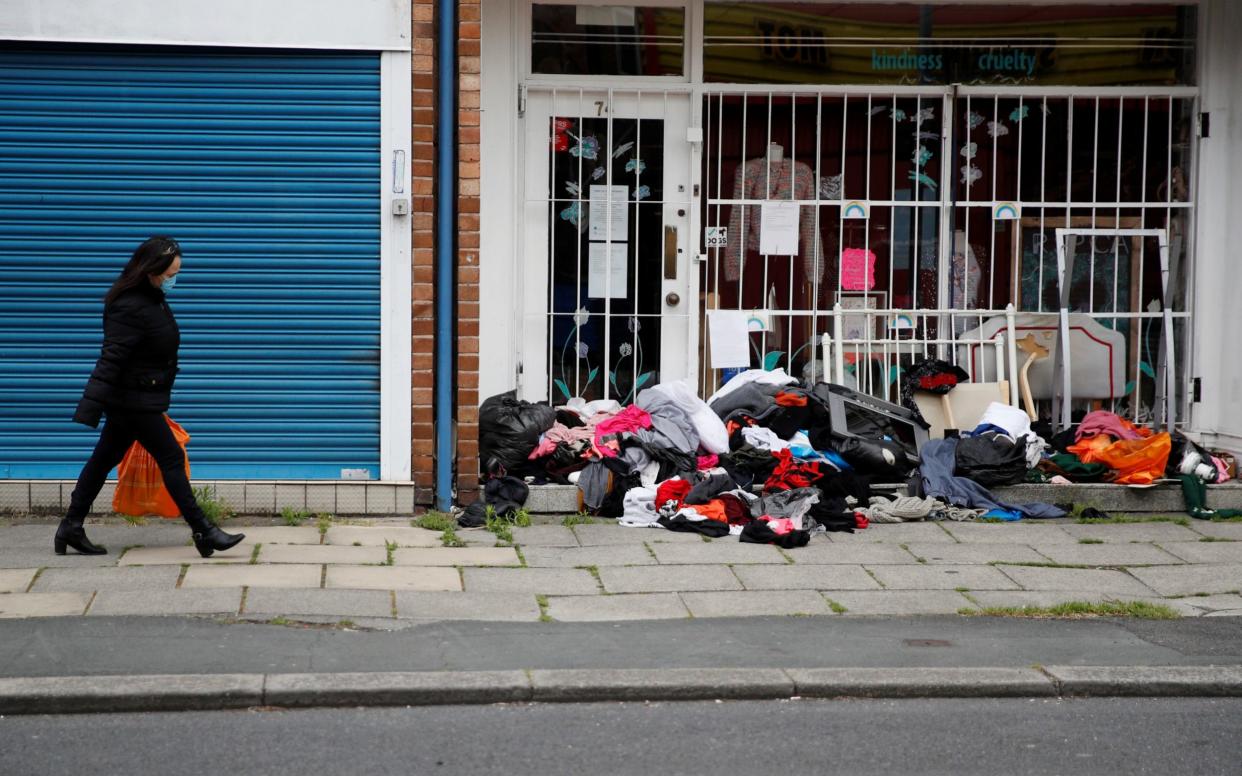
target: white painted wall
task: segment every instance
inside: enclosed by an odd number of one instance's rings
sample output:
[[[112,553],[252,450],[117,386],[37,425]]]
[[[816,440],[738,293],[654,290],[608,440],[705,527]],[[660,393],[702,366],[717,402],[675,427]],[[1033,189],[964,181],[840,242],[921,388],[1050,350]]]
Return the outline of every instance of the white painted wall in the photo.
[[[523,194],[515,178],[515,163],[520,157],[519,141],[522,135],[515,121],[519,70],[516,55],[517,8],[521,7],[520,0],[482,0],[481,119],[480,285],[480,307],[481,311],[479,395],[480,402],[490,396],[516,387],[516,355],[520,332],[519,327],[520,279],[517,272],[518,242],[516,219]]]
[[[1204,442],[1242,452],[1242,351],[1237,333],[1242,325],[1238,301],[1242,294],[1242,278],[1237,269],[1242,258],[1242,68],[1238,64],[1238,51],[1242,46],[1242,4],[1232,0],[1208,0],[1201,4],[1201,110],[1210,113],[1210,136],[1200,141],[1198,170],[1195,291],[1195,375],[1202,377],[1202,401],[1192,407],[1192,429],[1204,434]]]
[[[197,0],[0,0],[0,40],[188,45],[213,45],[380,50],[410,50],[410,0]]]

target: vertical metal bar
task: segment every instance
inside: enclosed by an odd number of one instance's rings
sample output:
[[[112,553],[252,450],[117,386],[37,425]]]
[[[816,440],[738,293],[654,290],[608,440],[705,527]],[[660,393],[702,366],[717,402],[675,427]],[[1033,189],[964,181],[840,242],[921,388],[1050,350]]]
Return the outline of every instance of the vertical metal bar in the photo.
[[[1021,242],[1021,221],[1019,220],[1010,226],[1017,231],[1017,240],[1010,240],[1011,251],[1016,244],[1016,256],[1010,256],[1010,266],[1015,268],[1010,283],[1012,290],[1010,304],[1019,304],[1021,300],[1020,296],[1022,247]],[[1022,186],[1024,139],[1024,131],[1025,120],[1018,121],[1018,149],[1016,161],[1016,195],[1014,199],[1024,205],[1025,196]],[[1019,116],[1023,115],[1024,105],[1024,97],[1020,95],[1018,99]],[[1011,363],[1011,371],[1016,370],[1016,365]]]
[[[816,93],[815,145],[815,182],[814,231],[811,288],[811,333],[812,343],[819,335],[819,306],[820,278],[825,259],[821,251],[820,220],[822,209],[820,183],[823,179],[822,156],[822,93]],[[816,347],[812,344],[811,351],[811,381],[827,381],[826,362],[817,368],[816,359]]]
[[[548,200],[549,242],[548,253],[544,258],[550,278],[553,276],[556,252],[557,199],[555,187],[557,162],[554,144],[555,138],[553,124],[558,118],[558,90],[552,89],[549,116],[539,116],[546,119],[549,133],[548,142]],[[555,333],[556,311],[553,283],[549,282],[546,290],[547,302],[545,315],[547,328],[547,347],[548,353],[546,381],[547,394],[551,401],[556,396],[554,379],[555,369]],[[581,208],[580,197],[574,197],[575,202]]]
[[[1010,403],[1016,407],[1019,402],[1019,387],[1018,382],[1020,374],[1020,366],[1017,361],[1016,336],[1016,317],[1015,304],[1011,302],[1006,306],[1005,313],[1006,339],[1008,349],[1009,371],[1011,375],[1010,388]]]
[[[793,376],[793,355],[795,350],[794,327],[794,312],[795,261],[801,255],[802,205],[798,205],[799,225],[798,252],[788,257],[788,287],[786,345],[785,359],[788,373]],[[796,126],[797,102],[796,94],[791,93],[789,97],[790,103],[790,146],[788,159],[790,170],[789,178],[791,198],[797,198],[795,173],[797,165],[797,130]]]
[[[588,228],[587,235],[589,242],[589,183],[584,178],[584,164],[583,157],[580,153],[577,158],[577,173],[576,180],[578,184],[579,211],[578,215],[580,219],[587,219]],[[580,230],[575,241],[576,248],[575,273],[576,284],[575,293],[576,302],[575,311],[585,308],[582,297],[582,279],[581,275],[582,259],[582,236]],[[574,361],[574,396],[582,396],[580,358],[582,343],[581,327],[575,322],[574,336],[575,340]],[[584,89],[579,87],[577,91],[578,101],[578,123],[579,143],[585,136],[585,113],[583,109]],[[588,195],[588,201],[583,201],[584,194]],[[602,395],[607,399],[607,391]]]
[[[1043,294],[1044,282],[1044,255],[1046,244],[1046,209],[1047,197],[1046,193],[1047,167],[1046,161],[1047,153],[1047,123],[1049,112],[1047,105],[1047,96],[1041,98],[1041,133],[1040,150],[1041,154],[1040,183],[1040,195],[1038,277],[1038,283],[1036,287],[1036,311],[1044,312]]]
[[[763,167],[764,197],[765,202],[772,197],[772,186],[774,173],[770,156],[770,147],[773,141],[772,130],[773,92],[767,91],[767,117],[766,140],[763,151],[764,161]],[[760,232],[760,253],[763,263],[763,272],[762,291],[764,308],[768,310],[768,319],[773,320],[769,292],[769,273],[770,257],[762,251],[762,232]],[[760,368],[766,367],[766,356],[768,349],[768,332],[766,327],[760,334]],[[761,230],[762,209],[762,204],[760,210],[760,228]]]
[[[741,207],[739,255],[737,306],[738,311],[743,309],[743,301],[745,285],[745,271],[748,254],[748,247],[746,237],[747,220],[751,210],[750,206],[739,201],[734,203],[734,207]],[[746,185],[748,114],[750,98],[748,94],[742,92],[741,96],[742,106],[742,118],[741,151],[739,155],[739,165],[741,172],[741,190],[742,200],[746,199],[747,189]]]
[[[844,248],[844,205],[848,198],[846,194],[846,187],[847,177],[846,170],[848,126],[848,107],[849,95],[845,93],[842,97],[842,129],[840,162],[841,186],[841,200],[838,210],[838,234],[837,249],[838,253],[836,262],[837,268],[837,276],[833,285],[835,289],[833,299],[834,307],[840,298],[842,287],[842,270],[840,256]],[[834,328],[837,324],[837,320],[834,315]]]

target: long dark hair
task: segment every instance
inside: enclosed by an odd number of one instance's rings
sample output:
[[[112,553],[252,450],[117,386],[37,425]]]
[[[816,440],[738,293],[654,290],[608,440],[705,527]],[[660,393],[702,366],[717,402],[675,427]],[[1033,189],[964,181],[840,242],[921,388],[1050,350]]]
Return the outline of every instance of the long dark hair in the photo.
[[[180,245],[173,239],[166,236],[153,236],[142,243],[136,250],[104,298],[105,305],[110,304],[122,294],[145,283],[149,283],[148,275],[162,275],[181,253]]]

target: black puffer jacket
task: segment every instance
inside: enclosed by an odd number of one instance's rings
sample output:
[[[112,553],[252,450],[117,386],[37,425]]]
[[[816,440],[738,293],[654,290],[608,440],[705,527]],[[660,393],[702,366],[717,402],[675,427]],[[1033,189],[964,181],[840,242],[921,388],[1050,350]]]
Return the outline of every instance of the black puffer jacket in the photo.
[[[103,320],[104,338],[100,356],[87,384],[74,416],[73,421],[94,427],[98,425],[104,410],[111,409],[150,412],[167,411],[178,367],[179,328],[161,290],[146,283],[124,293],[106,307]]]

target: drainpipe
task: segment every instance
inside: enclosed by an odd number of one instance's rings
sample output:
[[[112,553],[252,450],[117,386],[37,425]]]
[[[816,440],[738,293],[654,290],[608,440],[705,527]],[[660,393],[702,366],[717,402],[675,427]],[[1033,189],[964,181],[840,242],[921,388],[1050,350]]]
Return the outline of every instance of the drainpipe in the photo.
[[[435,259],[435,380],[433,401],[435,416],[435,502],[437,510],[448,511],[452,505],[452,479],[454,456],[452,415],[453,405],[453,355],[455,347],[453,304],[456,298],[454,276],[456,197],[456,83],[457,79],[456,38],[456,0],[436,0],[437,38],[436,144],[435,151],[436,188]]]

